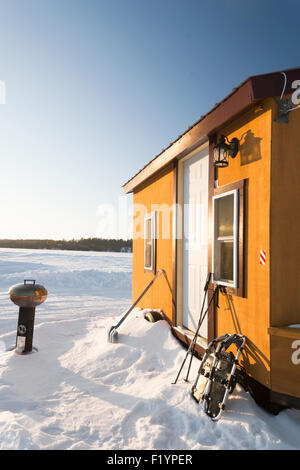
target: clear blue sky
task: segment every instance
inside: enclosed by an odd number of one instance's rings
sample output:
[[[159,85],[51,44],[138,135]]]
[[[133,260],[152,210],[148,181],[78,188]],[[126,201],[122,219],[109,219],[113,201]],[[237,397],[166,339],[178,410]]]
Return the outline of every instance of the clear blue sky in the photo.
[[[208,1],[174,0],[0,0],[0,79],[6,83],[6,104],[0,107],[0,238],[74,238],[100,236],[96,209],[103,203],[116,204],[123,193],[121,187],[129,178],[248,76],[299,66],[299,32],[300,0],[248,0],[214,0]]]

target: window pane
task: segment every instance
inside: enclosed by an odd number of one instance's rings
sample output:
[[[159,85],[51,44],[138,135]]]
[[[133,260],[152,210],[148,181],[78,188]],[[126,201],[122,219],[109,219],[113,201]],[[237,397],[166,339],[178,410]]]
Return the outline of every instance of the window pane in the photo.
[[[151,220],[150,218],[146,220],[146,237],[145,237],[147,241],[151,241],[152,237],[151,230],[152,222],[152,218]]]
[[[145,229],[146,230],[145,237],[145,262],[144,266],[148,268],[152,268],[152,219],[150,218],[146,220]]]
[[[216,218],[216,237],[222,237],[233,236],[234,228],[233,226],[234,222],[234,194],[229,194],[229,195],[219,198],[215,200]]]
[[[152,248],[152,244],[150,244],[146,243],[145,250],[145,267],[149,267],[148,268],[152,267],[152,254],[151,256]]]
[[[231,281],[233,282],[233,246],[234,246],[233,242],[221,242],[220,245],[220,277],[222,280]]]
[[[238,188],[219,194],[213,197],[214,218],[213,225],[214,229],[213,250],[213,280],[217,283],[234,287],[239,288],[238,270],[239,268],[239,224],[240,217],[239,210],[240,201],[239,200],[240,194]]]

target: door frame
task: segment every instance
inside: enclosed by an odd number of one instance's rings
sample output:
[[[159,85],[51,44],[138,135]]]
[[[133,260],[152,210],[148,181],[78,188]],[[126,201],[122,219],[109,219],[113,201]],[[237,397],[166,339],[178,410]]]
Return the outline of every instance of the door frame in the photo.
[[[207,141],[196,148],[178,161],[177,172],[177,201],[176,201],[178,209],[176,215],[176,273],[177,271],[176,280],[176,317],[174,326],[179,327],[187,332],[191,331],[183,327],[183,243],[184,217],[183,213],[184,197],[184,162],[195,156],[197,154],[206,149],[209,155],[209,142]],[[208,340],[210,336],[210,323],[208,320]],[[209,185],[210,178],[209,177],[208,186],[208,201],[209,199],[209,194],[210,190]],[[209,176],[210,174],[210,155],[209,157]],[[208,229],[208,237],[210,232]],[[208,240],[208,248],[209,246],[209,238]],[[209,271],[209,264],[208,266],[208,273]],[[209,224],[209,217],[208,222]]]

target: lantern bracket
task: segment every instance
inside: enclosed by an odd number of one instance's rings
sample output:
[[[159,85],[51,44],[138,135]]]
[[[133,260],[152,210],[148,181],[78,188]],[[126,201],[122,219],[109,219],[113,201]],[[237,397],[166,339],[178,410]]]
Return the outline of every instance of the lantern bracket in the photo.
[[[284,123],[288,124],[289,122],[289,113],[292,108],[293,104],[291,98],[281,98],[275,97],[276,102],[277,100],[278,106],[278,113],[274,120],[275,121],[280,123]]]

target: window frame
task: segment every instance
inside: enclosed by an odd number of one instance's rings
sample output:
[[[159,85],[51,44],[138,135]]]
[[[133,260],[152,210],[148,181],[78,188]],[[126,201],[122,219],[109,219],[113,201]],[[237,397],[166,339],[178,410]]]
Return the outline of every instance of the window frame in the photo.
[[[233,283],[220,280],[216,280],[213,272],[212,281],[214,284],[224,286],[229,294],[235,295],[241,297],[245,296],[244,274],[245,254],[245,239],[244,235],[245,219],[245,195],[247,180],[245,179],[233,183],[215,188],[212,195],[212,271],[214,271],[215,241],[215,200],[230,194],[234,194],[234,232],[233,236],[234,244],[234,259],[233,263],[234,276]]]
[[[238,189],[235,189],[213,196],[213,232],[212,255],[212,266],[214,272],[215,262],[215,247],[218,240],[221,243],[226,243],[226,241],[233,241],[233,282],[229,282],[229,280],[222,279],[218,280],[215,279],[215,273],[213,272],[213,282],[219,285],[228,287],[237,288],[238,284],[238,218],[239,208],[238,193]],[[215,204],[216,201],[228,196],[233,194],[234,198],[233,203],[233,236],[216,237]]]
[[[144,272],[149,273],[155,273],[156,271],[156,212],[154,211],[145,215],[144,222]],[[151,266],[147,266],[145,265],[146,259],[146,252],[147,230],[147,223],[150,219],[151,221]]]

